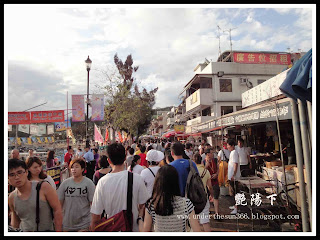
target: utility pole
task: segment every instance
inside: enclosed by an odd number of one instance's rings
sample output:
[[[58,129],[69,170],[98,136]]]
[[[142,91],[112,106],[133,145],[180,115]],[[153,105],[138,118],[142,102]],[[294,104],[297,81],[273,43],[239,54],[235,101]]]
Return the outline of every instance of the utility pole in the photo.
[[[221,27],[220,29],[219,25],[217,25],[218,31],[219,44],[219,48],[218,59],[221,55],[221,51],[220,42],[220,33]]]

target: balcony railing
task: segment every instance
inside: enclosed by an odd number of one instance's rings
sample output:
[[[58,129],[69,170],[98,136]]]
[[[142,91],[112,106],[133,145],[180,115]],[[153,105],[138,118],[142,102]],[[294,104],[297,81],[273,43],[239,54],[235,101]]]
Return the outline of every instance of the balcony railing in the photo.
[[[200,124],[210,120],[214,118],[213,116],[202,116],[195,118],[186,122],[188,127],[189,126]]]
[[[202,105],[206,105],[209,106],[213,104],[213,90],[210,88],[206,89],[199,89],[196,91],[186,99],[186,112],[187,112],[198,106]]]

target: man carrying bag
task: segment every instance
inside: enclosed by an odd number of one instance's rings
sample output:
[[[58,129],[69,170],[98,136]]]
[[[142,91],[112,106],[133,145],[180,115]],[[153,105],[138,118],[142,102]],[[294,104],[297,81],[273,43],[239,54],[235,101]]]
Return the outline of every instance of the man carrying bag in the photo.
[[[145,204],[149,197],[146,187],[142,178],[138,174],[130,173],[126,170],[124,170],[125,154],[125,149],[121,144],[116,143],[109,145],[107,151],[108,160],[112,167],[112,171],[99,180],[98,184],[97,184],[91,208],[91,214],[92,218],[90,227],[91,231],[129,231],[138,232],[139,230],[137,221],[139,209],[144,207]],[[101,219],[101,215],[104,210],[107,217],[107,219]],[[132,218],[130,215],[132,212]]]

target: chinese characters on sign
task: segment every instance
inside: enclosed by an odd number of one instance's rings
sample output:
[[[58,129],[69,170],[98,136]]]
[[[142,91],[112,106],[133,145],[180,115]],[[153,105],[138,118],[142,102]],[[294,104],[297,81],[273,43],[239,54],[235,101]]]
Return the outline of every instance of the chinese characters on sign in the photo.
[[[35,111],[31,112],[31,123],[39,123],[56,122],[63,122],[64,120],[64,110],[58,110],[56,111]]]
[[[281,54],[261,53],[244,53],[234,52],[233,55],[234,62],[250,64],[272,64],[287,65],[291,64],[291,55],[289,54]]]
[[[247,203],[244,193],[237,193],[235,196],[235,205],[240,206],[238,205],[245,206],[247,205]],[[256,206],[260,206],[262,202],[262,197],[261,199],[260,193],[253,193],[255,194],[251,194],[251,197],[250,202],[251,206],[255,205]],[[276,198],[277,194],[273,194],[266,197],[268,199],[270,199],[271,203],[272,207],[275,200],[276,202]]]

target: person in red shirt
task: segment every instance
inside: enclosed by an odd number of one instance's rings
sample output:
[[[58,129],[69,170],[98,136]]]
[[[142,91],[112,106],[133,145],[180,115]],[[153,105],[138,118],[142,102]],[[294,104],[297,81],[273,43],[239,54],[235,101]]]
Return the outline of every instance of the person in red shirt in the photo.
[[[64,163],[67,164],[65,165],[69,167],[70,162],[72,159],[72,155],[73,151],[72,146],[68,146],[67,151],[67,152],[64,157]]]
[[[148,163],[146,159],[146,153],[145,155],[146,148],[145,146],[141,146],[141,153],[139,155],[141,159],[141,163],[139,164],[142,166],[146,166],[144,167],[148,168]]]

